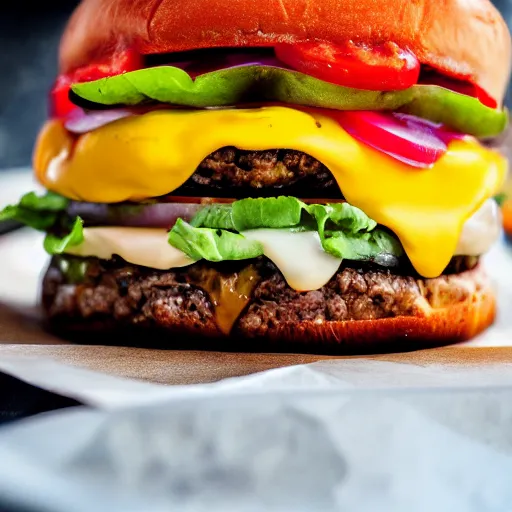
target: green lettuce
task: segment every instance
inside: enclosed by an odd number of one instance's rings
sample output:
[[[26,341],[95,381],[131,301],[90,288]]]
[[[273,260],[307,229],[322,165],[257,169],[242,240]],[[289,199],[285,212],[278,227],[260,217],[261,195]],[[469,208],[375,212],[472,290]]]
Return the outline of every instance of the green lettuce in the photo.
[[[202,227],[207,226],[211,228],[217,229],[235,230],[232,218],[232,206],[224,204],[211,204],[200,210],[193,218],[190,223],[192,227]]]
[[[265,228],[286,228],[311,225],[311,221],[314,221],[315,228],[322,234],[327,224],[349,232],[370,231],[376,227],[376,222],[369,218],[362,210],[347,203],[333,203],[324,205],[316,204],[309,205],[294,197],[286,196],[264,198],[249,198],[236,201],[230,205],[214,204],[207,206],[196,214],[191,222],[191,226],[235,230],[240,232],[252,229]],[[309,215],[309,219],[303,215]]]
[[[52,234],[47,234],[44,241],[44,250],[51,255],[61,254],[66,252],[71,247],[77,246],[84,242],[83,225],[83,220],[79,217],[77,217],[69,233],[62,238]]]
[[[309,205],[305,205],[306,210],[316,221],[321,240],[326,239],[325,232],[326,226],[332,225],[336,228],[352,234],[371,231],[377,226],[376,222],[368,217],[363,211],[346,203],[336,203],[332,204],[322,205],[317,204]]]
[[[251,259],[263,255],[263,248],[260,243],[248,240],[243,235],[220,229],[204,228],[196,228],[179,218],[169,234],[168,240],[171,245],[187,254],[190,258],[196,260],[205,259],[209,261],[218,262],[226,260],[238,260]]]
[[[396,237],[381,229],[377,229],[377,223],[359,209],[346,203],[338,203],[323,205],[318,204],[308,205],[293,197],[282,196],[275,198],[244,199],[234,202],[230,205],[209,205],[195,215],[189,224],[180,219],[169,233],[169,243],[182,251],[194,260],[205,259],[212,261],[234,260],[254,258],[263,254],[263,247],[257,242],[250,241],[242,235],[244,231],[263,228],[280,229],[289,229],[295,231],[314,230],[318,232],[324,250],[336,257],[353,260],[372,260],[381,255],[386,254],[401,258],[404,250]]]
[[[323,241],[323,246],[325,251],[337,257],[350,260],[374,260],[379,256],[386,254],[398,257],[402,256],[403,250],[399,241],[392,235],[380,229],[377,229],[371,232],[361,233],[348,233],[341,231],[331,232],[329,237],[326,237]]]
[[[457,131],[483,138],[495,136],[503,132],[508,123],[508,111],[488,108],[477,99],[434,85],[416,85],[405,90],[387,92],[362,90],[338,86],[295,71],[275,67],[254,65],[230,68],[207,73],[193,79],[183,70],[170,66],[158,66],[125,73],[120,75],[72,85],[70,96],[77,105],[92,108],[105,106],[134,105],[156,102],[200,108],[216,106],[227,106],[256,101],[275,101],[298,105],[345,110],[393,110],[415,115],[447,126]]]
[[[38,230],[45,231],[55,225],[60,215],[68,206],[69,200],[55,193],[49,192],[41,196],[37,196],[35,192],[30,192],[22,196],[17,204],[6,206],[0,213],[0,221],[13,221],[18,222]]]
[[[392,234],[377,228],[377,224],[359,209],[346,203],[321,204],[307,204],[294,197],[281,196],[277,197],[238,200],[230,204],[212,204],[200,210],[189,223],[180,218],[169,232],[168,240],[171,245],[182,251],[195,261],[203,259],[214,262],[251,259],[264,255],[264,248],[260,242],[246,238],[243,233],[248,230],[267,229],[287,229],[293,231],[317,231],[325,251],[339,258],[354,260],[372,260],[384,254],[400,257],[404,253],[400,243]],[[38,230],[67,232],[66,236],[58,236],[52,232],[45,235],[44,246],[46,252],[52,255],[62,254],[84,242],[83,221],[79,216],[73,222],[64,214],[70,200],[50,192],[40,197],[32,192],[23,196],[18,204],[7,206],[0,214],[0,220],[16,220]]]

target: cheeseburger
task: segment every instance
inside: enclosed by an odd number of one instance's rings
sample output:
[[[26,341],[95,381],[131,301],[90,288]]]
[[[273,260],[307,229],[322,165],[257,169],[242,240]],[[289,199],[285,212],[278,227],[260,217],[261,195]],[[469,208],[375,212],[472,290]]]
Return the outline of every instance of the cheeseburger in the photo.
[[[436,345],[469,339],[491,325],[495,314],[495,298],[480,260],[499,236],[502,222],[495,197],[506,179],[507,159],[486,144],[505,130],[509,119],[502,102],[510,73],[511,41],[506,24],[489,0],[267,0],[83,0],[72,16],[60,42],[60,71],[50,96],[50,114],[36,141],[32,166],[47,194],[29,192],[0,215],[45,232],[44,248],[52,257],[42,283],[42,302],[49,326],[59,333],[149,333],[139,341],[157,334],[171,346],[182,339],[200,338],[214,347],[238,339],[236,347],[298,347],[306,351],[361,351]]]

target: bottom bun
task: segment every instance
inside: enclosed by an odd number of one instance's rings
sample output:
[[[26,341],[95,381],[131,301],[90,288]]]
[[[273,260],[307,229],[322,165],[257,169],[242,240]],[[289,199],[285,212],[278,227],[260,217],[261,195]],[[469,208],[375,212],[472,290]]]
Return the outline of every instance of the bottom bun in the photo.
[[[170,271],[159,271],[128,264],[120,260],[106,261],[59,256],[54,258],[43,280],[42,298],[49,329],[73,341],[147,347],[249,351],[290,351],[344,354],[411,350],[454,343],[471,339],[494,322],[495,314],[495,296],[482,265],[432,279],[423,279],[363,265],[342,267],[329,283],[319,290],[300,293],[290,288],[274,265],[263,257],[248,263],[197,264]]]

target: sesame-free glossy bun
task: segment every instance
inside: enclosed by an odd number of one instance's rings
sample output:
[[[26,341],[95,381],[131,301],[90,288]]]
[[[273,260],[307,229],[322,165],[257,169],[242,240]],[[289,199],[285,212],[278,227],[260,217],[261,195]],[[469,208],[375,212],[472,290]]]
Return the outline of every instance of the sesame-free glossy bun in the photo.
[[[472,81],[484,89],[500,103],[503,98],[509,77],[511,60],[511,40],[507,25],[490,0],[217,0],[82,0],[65,30],[60,49],[60,69],[64,73],[87,64],[92,60],[106,56],[117,48],[129,46],[144,54],[150,54],[216,47],[270,46],[278,42],[294,42],[314,39],[338,43],[351,39],[372,43],[391,41],[414,52],[421,62],[451,76]]]

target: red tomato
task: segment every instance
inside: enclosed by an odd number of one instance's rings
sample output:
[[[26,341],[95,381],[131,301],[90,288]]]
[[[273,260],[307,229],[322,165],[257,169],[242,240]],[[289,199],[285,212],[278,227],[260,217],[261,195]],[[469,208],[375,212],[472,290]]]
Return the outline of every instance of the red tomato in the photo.
[[[107,60],[95,62],[87,66],[78,69],[68,74],[59,76],[55,82],[54,86],[50,94],[50,116],[60,118],[66,117],[69,113],[77,107],[70,101],[68,97],[71,84],[75,83],[92,81],[109,76],[115,76],[130,71],[140,69],[142,61],[140,55],[132,50],[126,50],[117,53]]]
[[[49,115],[53,118],[64,118],[73,110],[77,107],[69,100],[68,95],[71,82],[70,78],[66,75],[62,75],[57,78],[54,84],[53,88],[50,93],[50,97],[49,101],[50,109]]]
[[[275,47],[276,56],[284,63],[296,70],[328,82],[348,87],[369,90],[399,90],[408,88],[417,83],[420,71],[420,64],[414,53],[403,49],[391,42],[377,45],[371,45],[349,41],[341,46],[325,42],[312,42],[288,44],[280,44]]]

